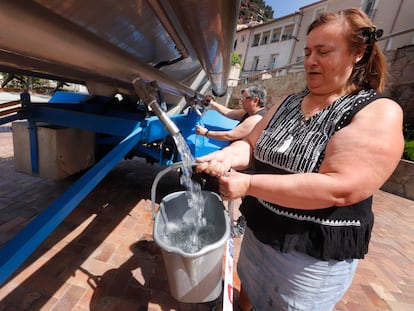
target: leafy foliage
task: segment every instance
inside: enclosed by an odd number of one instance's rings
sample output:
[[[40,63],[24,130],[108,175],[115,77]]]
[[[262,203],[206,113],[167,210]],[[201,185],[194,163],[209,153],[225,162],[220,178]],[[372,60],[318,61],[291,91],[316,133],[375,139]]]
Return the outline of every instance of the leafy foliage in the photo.
[[[410,161],[414,161],[414,140],[410,140],[412,141],[405,141],[405,146],[402,158]]]
[[[403,131],[404,137],[406,141],[413,140],[414,140],[414,127],[409,124],[405,123],[407,124],[404,124]]]
[[[242,63],[240,56],[237,53],[233,52],[232,55],[231,65],[233,66],[237,64],[239,64],[241,67]]]
[[[405,124],[403,128],[403,132],[405,141],[405,146],[402,158],[406,160],[414,161],[414,128],[408,124]]]
[[[252,21],[265,22],[273,19],[274,10],[270,5],[266,5],[265,1],[261,0],[242,0],[240,6],[239,23],[246,24]]]

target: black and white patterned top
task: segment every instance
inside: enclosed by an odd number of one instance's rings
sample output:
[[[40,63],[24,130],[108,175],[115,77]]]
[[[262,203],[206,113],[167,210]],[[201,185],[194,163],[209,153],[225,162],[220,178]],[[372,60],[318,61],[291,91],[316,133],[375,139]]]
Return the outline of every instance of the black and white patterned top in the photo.
[[[341,207],[333,206],[329,208],[316,210],[305,210],[288,208],[251,197],[246,197],[240,208],[247,221],[247,225],[252,229],[258,239],[284,252],[292,250],[300,251],[324,260],[334,259],[339,260],[350,258],[363,258],[367,251],[373,223],[373,216],[371,208],[372,197],[351,206]],[[344,95],[306,121],[301,112],[301,101],[310,92],[307,90],[288,96],[278,109],[265,130],[258,140],[254,149],[255,167],[255,172],[265,174],[289,174],[294,173],[317,172],[323,160],[326,147],[331,137],[338,131],[349,124],[356,113],[374,100],[382,97],[373,90],[361,90],[358,94]]]
[[[362,91],[355,95],[344,95],[306,121],[303,118],[300,104],[309,91],[306,90],[300,93],[289,96],[282,104],[269,124],[267,129],[263,132],[258,141],[254,151],[254,155],[256,159],[275,167],[294,173],[313,172],[317,172],[323,159],[324,151],[329,140],[334,133],[349,123],[353,115],[374,99],[377,98],[377,94],[374,90]]]

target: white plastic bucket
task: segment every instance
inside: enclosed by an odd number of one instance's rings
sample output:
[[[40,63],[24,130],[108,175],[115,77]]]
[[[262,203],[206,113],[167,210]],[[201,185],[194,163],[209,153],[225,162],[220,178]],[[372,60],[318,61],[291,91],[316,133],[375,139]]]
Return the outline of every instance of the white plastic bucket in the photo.
[[[230,226],[228,217],[221,199],[216,193],[202,190],[202,194],[205,201],[205,205],[203,217],[206,219],[206,223],[215,225],[217,240],[203,247],[198,251],[194,253],[188,253],[174,245],[167,244],[163,238],[167,228],[168,223],[175,223],[189,213],[194,213],[188,205],[185,191],[176,192],[169,194],[163,198],[160,204],[158,212],[155,216],[153,232],[154,240],[161,249],[168,278],[169,285],[172,296],[178,301],[188,303],[199,303],[212,301],[218,298],[222,291],[222,267],[224,250],[224,246],[229,237],[230,231]]]

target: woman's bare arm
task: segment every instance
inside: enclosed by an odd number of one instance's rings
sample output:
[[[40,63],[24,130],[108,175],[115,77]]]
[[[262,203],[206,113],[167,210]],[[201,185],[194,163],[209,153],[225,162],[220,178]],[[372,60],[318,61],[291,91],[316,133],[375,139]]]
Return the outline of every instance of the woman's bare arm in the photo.
[[[328,144],[324,159],[318,173],[291,174],[285,175],[248,175],[235,172],[220,179],[221,187],[231,198],[250,195],[287,207],[306,209],[314,209],[323,208],[335,205],[340,206],[352,204],[362,200],[373,194],[388,178],[397,166],[402,154],[404,143],[402,132],[402,124],[403,116],[401,108],[396,102],[384,98],[375,101],[363,109],[355,116],[350,124],[336,133]]]

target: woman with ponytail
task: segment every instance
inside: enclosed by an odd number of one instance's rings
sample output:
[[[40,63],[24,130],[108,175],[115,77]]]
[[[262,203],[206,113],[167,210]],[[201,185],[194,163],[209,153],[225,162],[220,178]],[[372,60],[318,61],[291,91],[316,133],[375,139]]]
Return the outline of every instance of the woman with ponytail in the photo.
[[[273,106],[256,126],[250,135],[221,150],[199,158],[200,164],[197,169],[218,177],[221,195],[226,199],[243,198],[240,210],[247,222],[238,262],[238,272],[242,286],[238,305],[241,310],[300,310],[325,311],[332,310],[351,284],[358,260],[363,259],[368,250],[374,219],[372,208],[372,197],[393,172],[400,160],[404,145],[402,130],[403,113],[399,104],[381,94],[385,86],[386,64],[377,42],[382,32],[375,27],[367,15],[359,9],[349,9],[334,13],[327,13],[320,16],[310,25],[304,51],[307,88],[301,92],[290,95],[279,105]],[[249,167],[254,168],[251,175],[240,171]]]

